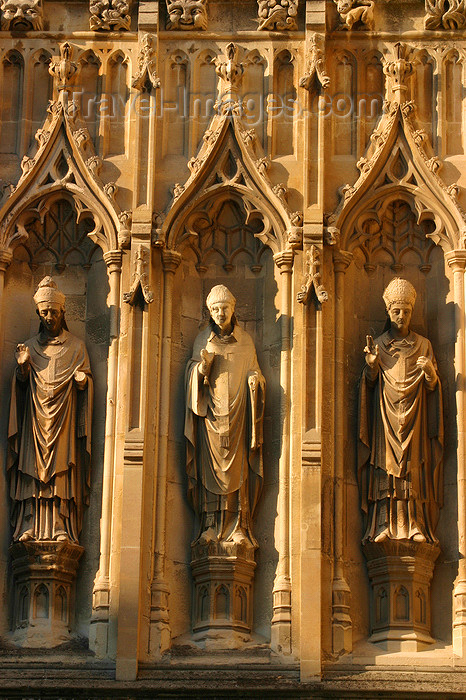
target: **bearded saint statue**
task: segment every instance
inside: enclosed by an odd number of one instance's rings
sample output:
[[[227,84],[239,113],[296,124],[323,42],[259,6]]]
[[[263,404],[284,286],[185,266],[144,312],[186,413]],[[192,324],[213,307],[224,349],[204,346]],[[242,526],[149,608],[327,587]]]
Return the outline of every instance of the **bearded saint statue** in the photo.
[[[443,416],[441,387],[431,343],[428,339],[410,330],[410,321],[416,297],[415,288],[405,279],[395,278],[388,285],[383,296],[389,318],[389,328],[374,341],[370,335],[366,337],[365,357],[366,365],[361,378],[360,394],[358,474],[362,509],[365,515],[365,531],[363,542],[378,542],[389,539],[436,543],[435,530],[442,501]]]
[[[13,541],[48,540],[66,541],[77,543],[82,526],[83,506],[88,503],[91,428],[93,388],[89,360],[84,343],[68,331],[65,319],[65,297],[58,289],[52,278],[47,276],[41,281],[34,297],[40,322],[39,334],[18,345],[15,354],[17,364],[12,388],[8,434],[9,446],[8,468],[10,477],[10,495],[12,502]]]
[[[262,426],[264,410],[265,380],[259,367],[253,341],[249,334],[239,326],[234,314],[236,299],[224,285],[216,285],[205,300],[210,313],[210,324],[196,337],[192,357],[186,369],[186,403],[185,434],[187,441],[187,466],[189,498],[200,520],[199,542],[224,541],[258,547],[252,532],[252,519],[261,489],[263,476],[262,455]]]

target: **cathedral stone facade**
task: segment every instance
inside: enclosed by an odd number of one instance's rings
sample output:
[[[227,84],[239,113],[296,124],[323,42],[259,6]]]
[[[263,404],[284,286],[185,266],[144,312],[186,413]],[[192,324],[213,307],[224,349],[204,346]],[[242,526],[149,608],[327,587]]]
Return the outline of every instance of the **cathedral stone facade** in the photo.
[[[461,696],[466,686],[466,179],[464,106],[466,41],[466,8],[458,0],[4,0],[0,4],[0,433],[0,695],[91,697],[178,695],[318,697]]]

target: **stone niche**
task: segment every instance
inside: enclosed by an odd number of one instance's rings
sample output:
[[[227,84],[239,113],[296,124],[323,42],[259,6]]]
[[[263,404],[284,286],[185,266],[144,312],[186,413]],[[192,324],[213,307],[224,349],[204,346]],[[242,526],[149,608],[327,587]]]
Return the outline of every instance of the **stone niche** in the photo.
[[[345,418],[348,451],[356,455],[358,428],[357,403],[358,389],[364,362],[364,349],[367,333],[376,338],[383,332],[386,316],[382,294],[389,282],[396,276],[409,280],[416,289],[417,295],[410,328],[431,341],[442,386],[444,421],[443,504],[456,503],[456,453],[454,351],[455,329],[452,279],[441,248],[426,236],[413,213],[413,204],[406,198],[392,201],[381,218],[381,233],[369,242],[356,229],[348,247],[354,257],[345,274],[345,351],[348,358],[348,408]],[[348,560],[355,563],[348,568],[353,626],[353,644],[367,640],[381,645],[384,650],[409,652],[422,649],[436,641],[451,644],[451,617],[443,611],[451,609],[451,592],[456,574],[455,559],[456,543],[450,534],[456,531],[456,512],[448,507],[441,508],[436,533],[438,545],[407,540],[361,543],[366,526],[362,522],[355,461],[347,461],[346,531],[360,534],[348,538]],[[380,244],[385,231],[387,244]]]
[[[255,639],[264,642],[270,639],[270,628],[273,579],[277,558],[272,536],[277,505],[278,460],[280,452],[280,325],[277,321],[278,289],[272,251],[253,236],[256,230],[246,223],[246,213],[240,199],[233,197],[216,202],[209,212],[210,225],[202,228],[198,238],[188,237],[177,245],[184,258],[175,275],[174,288],[180,290],[180,300],[173,308],[173,354],[171,375],[173,379],[173,427],[170,431],[169,452],[167,554],[167,576],[170,581],[170,619],[174,643],[189,640],[217,649],[238,647]],[[199,529],[199,523],[186,499],[186,445],[183,431],[185,396],[184,381],[186,366],[192,354],[193,344],[199,330],[207,326],[208,316],[205,300],[212,287],[219,284],[227,286],[237,300],[235,314],[241,327],[247,331],[254,341],[259,365],[266,381],[263,454],[264,475],[262,491],[254,517],[253,528],[258,548],[213,542],[205,545],[193,542]]]
[[[91,368],[94,379],[93,425],[90,476],[91,484],[89,505],[84,508],[83,526],[78,545],[62,541],[34,541],[11,543],[11,532],[8,515],[10,507],[9,486],[4,469],[0,476],[0,501],[5,515],[0,524],[1,560],[10,564],[0,567],[0,578],[3,590],[12,589],[11,594],[0,607],[0,636],[22,646],[55,646],[76,636],[87,637],[91,613],[91,593],[99,559],[99,523],[101,512],[101,501],[109,331],[107,297],[108,289],[106,267],[101,251],[86,235],[94,224],[84,217],[78,222],[72,201],[65,195],[51,204],[42,224],[33,217],[28,225],[29,239],[15,249],[12,262],[6,272],[3,302],[3,344],[1,384],[3,398],[0,413],[0,430],[7,435],[8,410],[17,344],[37,334],[39,323],[33,299],[39,280],[50,274],[66,297],[65,317],[70,332],[84,341],[89,353]]]

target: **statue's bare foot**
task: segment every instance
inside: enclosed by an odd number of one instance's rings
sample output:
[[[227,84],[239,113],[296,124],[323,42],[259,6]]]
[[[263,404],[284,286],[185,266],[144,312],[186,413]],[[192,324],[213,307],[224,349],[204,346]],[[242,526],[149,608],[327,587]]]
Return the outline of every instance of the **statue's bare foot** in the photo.
[[[33,532],[33,531],[34,530],[30,529],[26,531],[20,536],[18,541],[23,542],[29,541],[34,539]]]

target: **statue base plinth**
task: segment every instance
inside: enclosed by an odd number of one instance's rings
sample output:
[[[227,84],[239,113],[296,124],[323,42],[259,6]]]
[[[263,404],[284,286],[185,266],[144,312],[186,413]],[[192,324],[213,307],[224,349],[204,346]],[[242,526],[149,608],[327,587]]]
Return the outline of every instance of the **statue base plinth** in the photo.
[[[213,541],[206,543],[198,541],[192,545],[192,557],[191,566],[194,582],[193,613],[193,636],[196,642],[204,642],[207,649],[232,649],[240,647],[249,640],[252,624],[252,605],[253,583],[255,566],[254,555],[255,549],[252,545]]]
[[[408,540],[393,540],[387,539],[381,542],[367,542],[363,544],[363,550],[366,558],[371,586],[371,626],[372,634],[368,641],[375,643],[381,642],[388,651],[418,651],[435,642],[430,633],[431,619],[430,588],[435,562],[440,552],[440,545]]]
[[[32,541],[14,543],[10,548],[14,583],[13,630],[12,641],[19,646],[51,648],[70,640],[70,631],[73,620],[74,608],[74,585],[79,562],[84,550],[82,546],[64,541]]]

